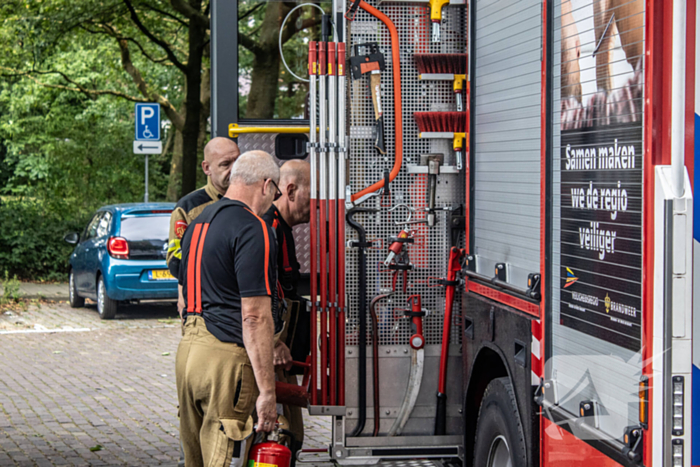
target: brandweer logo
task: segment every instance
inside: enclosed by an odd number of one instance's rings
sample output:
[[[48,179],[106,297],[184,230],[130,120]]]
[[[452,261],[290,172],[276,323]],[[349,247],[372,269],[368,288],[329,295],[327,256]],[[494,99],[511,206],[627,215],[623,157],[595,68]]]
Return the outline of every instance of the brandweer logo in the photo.
[[[566,270],[567,270],[567,274],[566,283],[563,288],[567,288],[575,283],[578,279],[570,268],[567,267]]]

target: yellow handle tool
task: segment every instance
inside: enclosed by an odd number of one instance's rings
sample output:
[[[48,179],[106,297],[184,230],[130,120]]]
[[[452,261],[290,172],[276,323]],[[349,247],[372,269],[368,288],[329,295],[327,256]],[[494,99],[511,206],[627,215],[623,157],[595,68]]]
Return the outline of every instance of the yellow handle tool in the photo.
[[[456,165],[458,170],[461,170],[463,165],[463,159],[462,155],[465,148],[465,144],[469,144],[466,139],[468,133],[457,133],[457,132],[453,134],[453,149],[455,152]]]
[[[456,99],[456,107],[457,111],[463,111],[463,96],[462,92],[464,88],[464,84],[466,81],[466,74],[454,74],[453,89]]]
[[[431,11],[430,12],[430,18],[432,22],[432,42],[441,42],[440,23],[442,19],[442,9],[445,5],[449,3],[449,0],[430,0],[429,3]]]

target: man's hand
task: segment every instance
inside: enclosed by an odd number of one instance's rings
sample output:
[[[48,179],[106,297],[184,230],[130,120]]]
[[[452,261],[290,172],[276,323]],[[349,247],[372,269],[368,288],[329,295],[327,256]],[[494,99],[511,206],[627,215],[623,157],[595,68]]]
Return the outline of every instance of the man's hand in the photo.
[[[285,370],[289,371],[292,367],[292,358],[291,353],[289,349],[283,341],[279,341],[275,347],[273,353],[273,362],[276,367],[284,367]]]
[[[182,285],[178,284],[178,292],[177,309],[180,316],[181,320],[183,320],[183,314],[185,306],[184,296],[183,293],[182,289]]]
[[[275,392],[271,393],[261,393],[258,397],[256,404],[256,409],[258,417],[258,423],[257,432],[271,432],[275,425],[277,419],[276,400]]]

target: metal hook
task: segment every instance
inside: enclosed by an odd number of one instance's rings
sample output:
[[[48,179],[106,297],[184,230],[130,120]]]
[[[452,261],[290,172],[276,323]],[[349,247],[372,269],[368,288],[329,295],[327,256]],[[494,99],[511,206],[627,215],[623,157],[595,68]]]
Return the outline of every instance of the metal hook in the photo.
[[[405,208],[407,211],[407,217],[405,221],[394,221],[396,225],[405,225],[420,224],[427,223],[427,219],[416,220],[412,220],[413,213],[418,212],[423,212],[425,209],[417,209],[408,205],[404,202],[393,207],[388,210],[390,212],[394,211],[400,208]]]

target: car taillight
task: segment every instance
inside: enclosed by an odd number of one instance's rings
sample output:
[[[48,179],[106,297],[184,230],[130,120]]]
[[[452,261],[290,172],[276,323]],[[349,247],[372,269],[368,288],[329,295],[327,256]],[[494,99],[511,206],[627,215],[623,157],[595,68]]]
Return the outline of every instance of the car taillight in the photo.
[[[121,237],[110,237],[108,243],[107,247],[109,255],[115,258],[120,259],[129,259],[129,249],[127,241]]]

